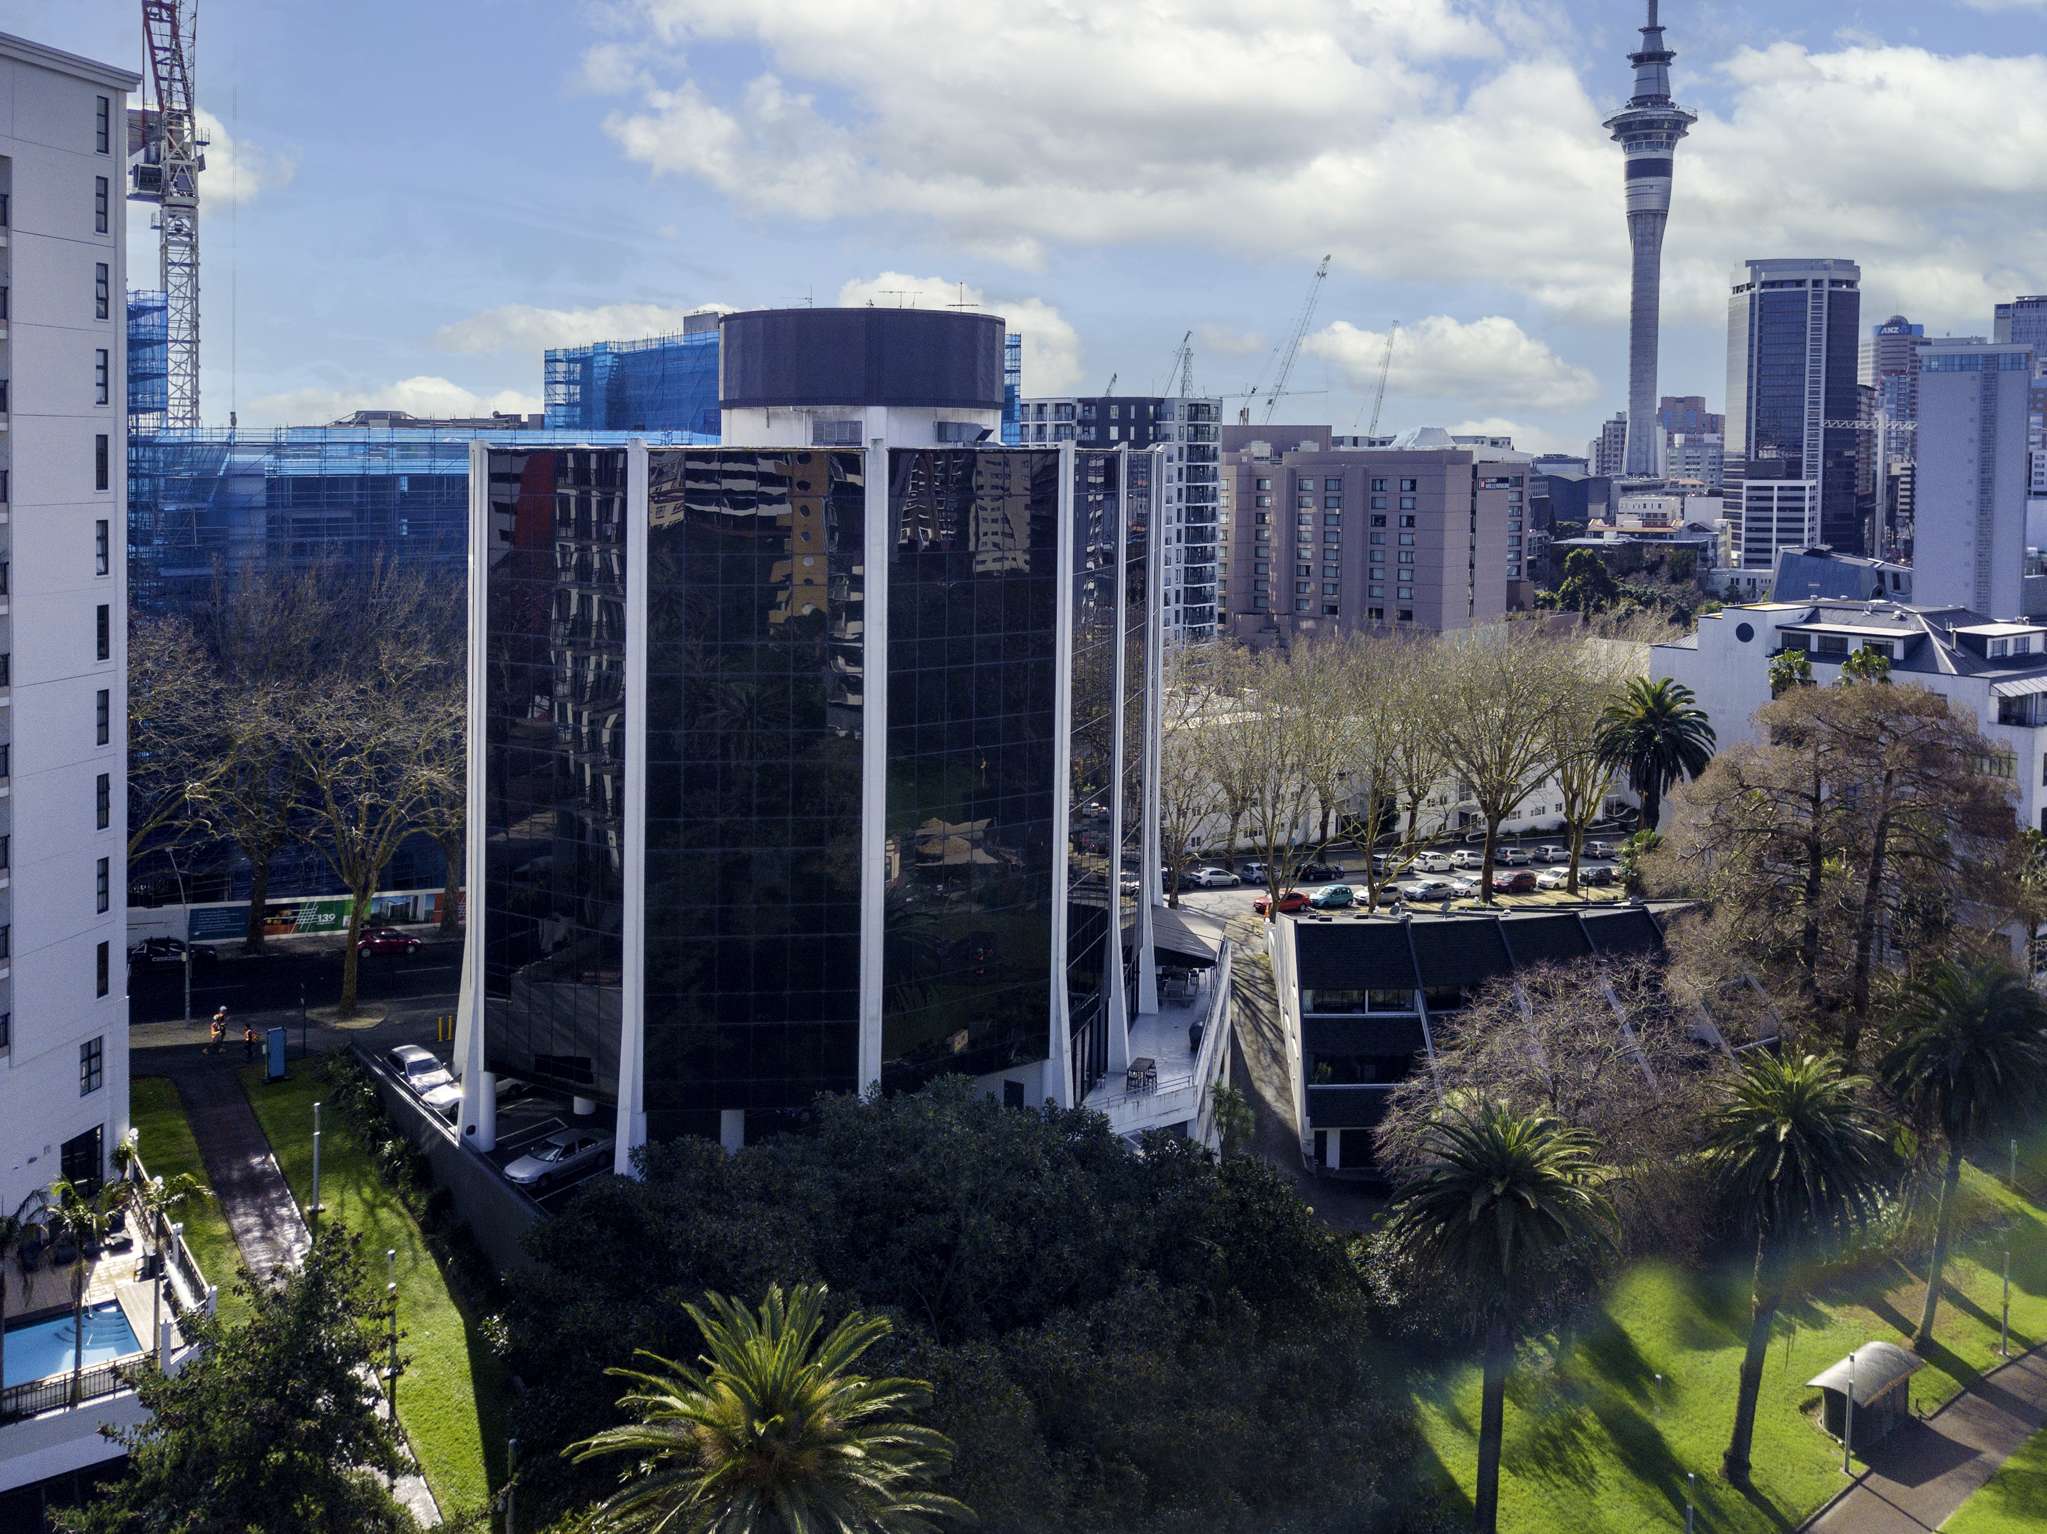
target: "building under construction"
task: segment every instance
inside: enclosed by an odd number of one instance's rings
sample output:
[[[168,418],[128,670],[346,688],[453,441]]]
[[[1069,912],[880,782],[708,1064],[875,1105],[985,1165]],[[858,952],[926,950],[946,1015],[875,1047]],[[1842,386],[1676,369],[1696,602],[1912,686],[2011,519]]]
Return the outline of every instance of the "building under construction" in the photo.
[[[689,432],[716,438],[719,431],[719,313],[708,311],[686,316],[682,333],[642,339],[598,342],[583,346],[546,350],[544,364],[545,419],[547,427],[574,431]]]

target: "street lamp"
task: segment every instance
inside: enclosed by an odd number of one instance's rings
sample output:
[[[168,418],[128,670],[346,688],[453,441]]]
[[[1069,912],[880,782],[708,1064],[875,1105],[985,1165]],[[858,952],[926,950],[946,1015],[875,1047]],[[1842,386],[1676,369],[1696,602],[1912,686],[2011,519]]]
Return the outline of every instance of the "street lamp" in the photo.
[[[321,1127],[321,1103],[317,1100],[313,1105],[312,1162],[311,1197],[307,1212],[311,1229],[310,1234],[317,1235],[317,1219],[323,1208],[320,1197]]]
[[[1696,1473],[1687,1471],[1687,1483],[1685,1517],[1685,1526],[1686,1534],[1694,1534]]]

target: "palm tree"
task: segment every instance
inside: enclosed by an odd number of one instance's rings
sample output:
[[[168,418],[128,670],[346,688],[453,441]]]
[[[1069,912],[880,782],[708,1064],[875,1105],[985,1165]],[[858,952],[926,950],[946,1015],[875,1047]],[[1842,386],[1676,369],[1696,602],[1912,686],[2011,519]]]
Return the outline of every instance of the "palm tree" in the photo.
[[[774,1284],[757,1313],[723,1295],[708,1294],[706,1310],[686,1305],[707,1350],[693,1367],[640,1351],[650,1369],[606,1371],[641,1387],[619,1399],[640,1420],[590,1437],[562,1451],[577,1461],[623,1453],[635,1459],[622,1487],[598,1507],[594,1527],[603,1531],[647,1530],[652,1534],[921,1534],[945,1518],[972,1519],[965,1505],[926,1488],[951,1465],[952,1445],[941,1433],[909,1423],[907,1414],[929,1397],[925,1382],[854,1375],[852,1365],[892,1328],[886,1319],[854,1311],[822,1338],[825,1286],[804,1283],[787,1295]]]
[[[1714,754],[1715,736],[1706,714],[1696,706],[1693,690],[1671,679],[1633,678],[1601,715],[1597,736],[1598,760],[1611,769],[1624,772],[1642,803],[1641,829],[1656,830],[1663,793],[1681,778],[1698,778]]]
[[[191,1173],[179,1173],[169,1178],[144,1176],[136,1148],[136,1131],[131,1129],[129,1137],[118,1144],[114,1153],[115,1164],[128,1180],[127,1206],[135,1212],[143,1225],[155,1274],[152,1289],[152,1331],[149,1346],[152,1354],[160,1354],[162,1294],[168,1275],[162,1256],[170,1213],[190,1198],[211,1196],[210,1191]]]
[[[25,1242],[31,1230],[37,1228],[41,1222],[37,1218],[42,1201],[39,1189],[24,1199],[11,1215],[0,1215],[0,1384],[5,1381],[4,1344],[6,1313],[6,1285],[4,1271],[5,1265]]]
[[[1938,1214],[1924,1302],[1913,1345],[1920,1350],[1931,1340],[1964,1156],[1974,1138],[1999,1123],[2022,1117],[2040,1099],[2047,1074],[2047,1004],[2008,963],[1990,960],[1964,964],[1942,960],[1908,984],[1895,1020],[1894,1042],[1879,1064],[1880,1080],[1923,1130],[1937,1130],[1947,1144],[1946,1164],[1938,1196]]]
[[[1723,1473],[1737,1485],[1747,1482],[1758,1397],[1770,1336],[1800,1248],[1821,1244],[1865,1223],[1881,1204],[1886,1190],[1887,1148],[1878,1117],[1861,1096],[1870,1083],[1847,1072],[1835,1058],[1810,1055],[1784,1060],[1759,1050],[1745,1059],[1742,1070],[1727,1083],[1708,1140],[1707,1155],[1736,1208],[1756,1233],[1751,1322],[1740,1378],[1732,1437],[1723,1459]]]
[[[45,1201],[46,1220],[54,1239],[68,1239],[73,1248],[72,1281],[74,1349],[72,1404],[77,1405],[82,1398],[82,1378],[85,1335],[84,1298],[92,1257],[103,1245],[126,1204],[131,1184],[121,1177],[89,1186],[61,1176],[51,1186]]]
[[[1796,687],[1812,684],[1813,674],[1810,659],[1806,651],[1798,649],[1783,650],[1770,659],[1767,673],[1773,700]]]
[[[1505,1381],[1512,1362],[1514,1313],[1529,1284],[1532,1263],[1611,1240],[1615,1219],[1591,1136],[1547,1118],[1522,1116],[1497,1101],[1466,1101],[1451,1105],[1427,1128],[1418,1158],[1386,1227],[1392,1245],[1454,1279],[1476,1283],[1476,1309],[1484,1330],[1483,1389],[1474,1511],[1477,1534],[1492,1534],[1496,1527]]]

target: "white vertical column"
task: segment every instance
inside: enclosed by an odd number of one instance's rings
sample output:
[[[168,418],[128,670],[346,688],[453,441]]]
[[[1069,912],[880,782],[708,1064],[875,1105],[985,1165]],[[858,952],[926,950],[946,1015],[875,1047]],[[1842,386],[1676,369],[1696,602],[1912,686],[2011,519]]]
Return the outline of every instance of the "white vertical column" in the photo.
[[[490,521],[489,444],[472,440],[469,452],[469,501],[465,788],[465,939],[457,1005],[454,1055],[462,1085],[460,1123],[463,1142],[479,1152],[494,1149],[494,1113],[486,1112],[486,1102],[494,1108],[494,1086],[485,1067],[486,1043],[481,950],[485,935],[484,894],[487,765],[486,670],[488,574],[492,550]]]
[[[624,823],[621,1003],[622,1007],[614,1171],[629,1176],[631,1150],[647,1142],[644,1080],[645,962],[647,915],[646,808],[649,546],[648,451],[644,441],[636,439],[627,447],[627,482],[624,531],[626,562],[625,644],[625,760],[622,787]]]
[[[1075,1106],[1071,1051],[1071,1016],[1066,970],[1069,930],[1070,843],[1072,820],[1072,729],[1075,607],[1074,590],[1079,550],[1074,534],[1077,449],[1069,440],[1058,447],[1058,468],[1056,554],[1053,825],[1048,1010],[1048,1070],[1054,1077],[1048,1094],[1063,1107]],[[1109,898],[1114,899],[1113,863]]]
[[[860,1004],[857,1087],[863,1092],[879,1086],[883,1047],[883,968],[886,807],[889,559],[892,541],[889,520],[888,452],[885,437],[873,436],[865,453],[862,690],[862,758]]]

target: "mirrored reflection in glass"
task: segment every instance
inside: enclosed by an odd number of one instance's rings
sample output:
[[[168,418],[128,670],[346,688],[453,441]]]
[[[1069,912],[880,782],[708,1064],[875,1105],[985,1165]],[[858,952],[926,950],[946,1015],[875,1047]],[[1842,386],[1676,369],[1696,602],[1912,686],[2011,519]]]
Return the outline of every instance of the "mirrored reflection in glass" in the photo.
[[[1118,649],[1118,538],[1125,453],[1082,451],[1076,454],[1072,517],[1073,642],[1066,971],[1073,1094],[1077,1102],[1101,1079],[1108,1066],[1107,988],[1112,982],[1110,934],[1118,895],[1114,813],[1118,788],[1115,776],[1116,672]]]

